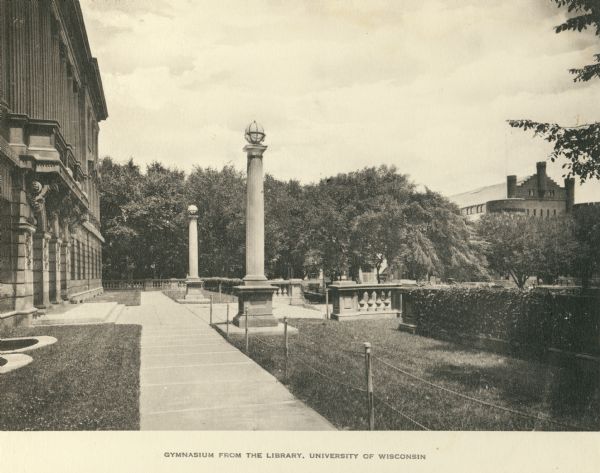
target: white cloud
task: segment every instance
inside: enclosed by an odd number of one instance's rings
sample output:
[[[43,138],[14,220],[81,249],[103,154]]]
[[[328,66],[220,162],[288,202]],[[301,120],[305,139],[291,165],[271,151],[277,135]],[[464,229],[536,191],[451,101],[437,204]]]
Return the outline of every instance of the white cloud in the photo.
[[[393,164],[420,183],[447,194],[505,180],[506,173],[529,174],[548,155],[548,144],[507,126],[506,118],[530,118],[568,124],[600,119],[595,105],[600,97],[600,82],[574,84],[566,69],[588,63],[599,48],[599,40],[591,33],[554,34],[552,27],[561,22],[562,13],[548,2],[440,0],[321,1],[287,2],[276,0],[200,2],[181,0],[143,2],[132,0],[86,0],[82,2],[92,49],[100,63],[110,115],[101,130],[101,151],[121,160],[133,156],[142,164],[158,159],[187,170],[196,164],[219,167],[230,161],[243,170],[243,128],[253,118],[265,124],[270,147],[264,164],[267,171],[278,177],[314,181],[321,177],[380,163]],[[600,200],[600,184],[595,182],[577,190],[578,200]],[[560,166],[549,165],[549,175],[560,180]]]

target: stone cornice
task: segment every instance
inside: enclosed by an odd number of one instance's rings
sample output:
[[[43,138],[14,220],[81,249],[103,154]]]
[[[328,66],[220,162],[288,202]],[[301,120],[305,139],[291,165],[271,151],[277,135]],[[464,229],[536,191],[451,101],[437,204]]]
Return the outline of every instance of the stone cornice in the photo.
[[[105,240],[102,235],[100,231],[93,225],[88,221],[86,221],[81,225],[93,234],[104,244]]]
[[[5,137],[0,136],[0,155],[4,156],[10,160],[13,164],[19,166],[20,163],[18,155],[12,149],[9,144],[4,138]]]

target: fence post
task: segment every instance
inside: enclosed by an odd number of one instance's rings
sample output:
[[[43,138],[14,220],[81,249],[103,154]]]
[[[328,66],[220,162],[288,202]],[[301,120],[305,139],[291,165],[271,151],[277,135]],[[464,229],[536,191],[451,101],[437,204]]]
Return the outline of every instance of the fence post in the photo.
[[[249,353],[249,343],[248,324],[248,310],[246,307],[245,312],[245,349],[247,356]]]
[[[226,319],[226,338],[229,339],[229,313],[230,307],[229,309],[229,304],[227,304]]]
[[[367,401],[369,420],[369,430],[375,430],[374,413],[374,403],[373,384],[371,364],[371,345],[368,341],[364,343],[365,353],[365,368],[366,372],[367,394]]]
[[[213,322],[213,297],[211,294],[210,299],[210,307],[209,324],[212,328]]]
[[[289,352],[288,333],[288,322],[287,317],[284,317],[284,353],[285,357],[284,368],[284,374],[286,381],[288,377],[288,356]]]
[[[329,320],[330,316],[329,309],[329,298],[328,289],[329,288],[325,287],[325,294],[326,312],[326,320]]]

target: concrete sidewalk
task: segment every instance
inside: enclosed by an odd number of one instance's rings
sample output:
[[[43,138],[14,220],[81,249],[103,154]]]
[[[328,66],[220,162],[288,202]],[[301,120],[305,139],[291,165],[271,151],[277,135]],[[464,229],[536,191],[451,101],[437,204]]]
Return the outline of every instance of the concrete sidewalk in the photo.
[[[334,430],[333,426],[321,416],[298,400],[270,374],[224,339],[210,327],[204,313],[198,314],[193,305],[179,305],[160,292],[142,292],[141,305],[126,308],[119,316],[117,324],[142,324],[140,388],[140,430]]]

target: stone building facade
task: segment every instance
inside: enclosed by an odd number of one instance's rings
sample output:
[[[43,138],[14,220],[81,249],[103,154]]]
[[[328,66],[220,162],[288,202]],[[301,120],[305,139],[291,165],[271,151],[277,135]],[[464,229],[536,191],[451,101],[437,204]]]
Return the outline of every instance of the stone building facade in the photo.
[[[80,6],[78,0],[0,0],[0,324],[21,322],[39,309],[64,300],[79,301],[102,292],[101,269],[103,237],[100,232],[97,179],[99,122],[107,118],[107,110],[97,61],[91,54]]]
[[[567,213],[572,211],[574,203],[574,179],[568,178],[564,180],[564,186],[561,186],[548,177],[546,171],[546,162],[537,162],[536,167],[536,174],[518,180],[516,175],[507,176],[506,183],[483,187],[474,190],[448,197],[458,205],[462,214],[470,220],[478,220],[484,213],[497,212],[511,212],[539,218],[548,218]]]

